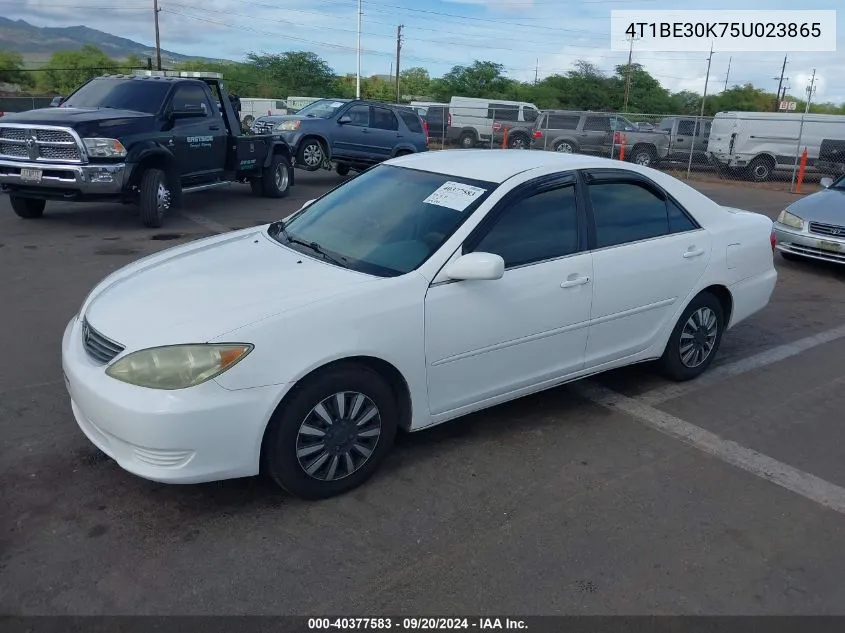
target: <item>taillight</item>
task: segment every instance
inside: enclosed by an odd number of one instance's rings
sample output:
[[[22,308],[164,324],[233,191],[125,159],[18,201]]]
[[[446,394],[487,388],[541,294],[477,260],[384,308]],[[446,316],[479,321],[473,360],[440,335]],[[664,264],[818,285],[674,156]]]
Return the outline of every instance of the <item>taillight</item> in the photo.
[[[621,142],[621,135],[618,131],[614,133],[614,143],[616,144],[620,144]]]
[[[770,239],[771,247],[773,251],[776,250],[777,240],[775,232],[773,230],[770,235]]]
[[[427,121],[423,119],[422,121],[423,129],[424,130],[426,146],[428,146],[429,142],[430,135],[429,134],[429,126]]]
[[[542,138],[543,136],[543,134],[541,130],[535,130],[533,133],[533,138],[538,139]]]
[[[452,125],[452,118],[450,113],[447,113],[447,123],[448,127],[451,127]]]

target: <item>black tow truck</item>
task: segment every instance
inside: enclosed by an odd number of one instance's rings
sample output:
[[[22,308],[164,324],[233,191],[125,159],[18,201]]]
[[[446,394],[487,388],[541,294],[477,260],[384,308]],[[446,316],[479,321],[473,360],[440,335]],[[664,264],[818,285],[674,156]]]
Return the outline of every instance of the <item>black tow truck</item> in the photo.
[[[168,210],[181,205],[183,194],[236,183],[250,183],[253,194],[270,198],[286,197],[295,178],[288,144],[277,134],[244,135],[220,74],[203,72],[137,71],[129,75],[109,75],[92,79],[62,101],[59,107],[42,108],[0,118],[0,191],[9,194],[11,206],[20,218],[41,218],[48,200],[91,202],[116,201],[138,205],[144,226],[160,227]]]

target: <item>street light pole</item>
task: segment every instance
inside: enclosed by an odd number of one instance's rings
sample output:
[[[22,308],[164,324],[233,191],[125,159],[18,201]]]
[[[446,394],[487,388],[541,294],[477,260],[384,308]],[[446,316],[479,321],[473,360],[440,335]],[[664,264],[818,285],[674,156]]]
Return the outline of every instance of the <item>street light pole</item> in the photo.
[[[686,178],[689,179],[690,175],[693,152],[693,148],[695,143],[695,139],[700,132],[703,119],[708,86],[713,52],[713,46],[711,42],[711,48],[709,56],[706,76],[704,90],[702,98],[699,118],[693,131],[694,133],[692,145],[690,149]]]
[[[815,88],[815,79],[816,69],[813,69],[811,80],[806,89],[807,97],[804,114],[802,116],[799,129],[798,141],[796,146],[795,159],[790,190],[792,193],[795,184],[796,172],[797,172],[802,138],[805,118],[809,111],[811,101]]]

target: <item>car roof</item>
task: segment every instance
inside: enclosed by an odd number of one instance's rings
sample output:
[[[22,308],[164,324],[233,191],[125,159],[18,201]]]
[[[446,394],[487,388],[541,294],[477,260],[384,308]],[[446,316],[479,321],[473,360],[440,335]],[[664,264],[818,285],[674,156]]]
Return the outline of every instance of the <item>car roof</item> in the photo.
[[[390,160],[389,164],[425,171],[440,173],[468,179],[500,183],[517,174],[533,169],[553,167],[562,171],[589,168],[609,168],[626,169],[639,172],[636,166],[608,159],[583,155],[541,151],[480,149],[474,150],[453,149],[422,152],[403,156]]]

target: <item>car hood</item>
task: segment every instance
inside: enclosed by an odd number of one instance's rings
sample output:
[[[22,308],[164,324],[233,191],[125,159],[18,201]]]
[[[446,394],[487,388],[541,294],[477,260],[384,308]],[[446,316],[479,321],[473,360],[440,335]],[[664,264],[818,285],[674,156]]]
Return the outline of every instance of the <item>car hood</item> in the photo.
[[[830,224],[845,225],[845,190],[835,189],[825,189],[796,201],[789,205],[788,211],[797,215],[805,220]]]
[[[108,138],[120,138],[123,134],[136,132],[142,129],[152,129],[156,116],[136,111],[112,109],[53,107],[33,110],[3,117],[0,124],[9,123],[31,125],[48,125],[74,128],[81,137],[101,136]]]
[[[83,305],[82,311],[92,327],[131,350],[158,345],[209,341],[239,327],[351,291],[379,279],[316,260],[282,245],[268,236],[265,226],[217,236],[164,251],[138,261],[110,275],[97,286]]]

